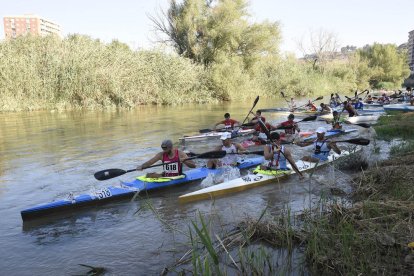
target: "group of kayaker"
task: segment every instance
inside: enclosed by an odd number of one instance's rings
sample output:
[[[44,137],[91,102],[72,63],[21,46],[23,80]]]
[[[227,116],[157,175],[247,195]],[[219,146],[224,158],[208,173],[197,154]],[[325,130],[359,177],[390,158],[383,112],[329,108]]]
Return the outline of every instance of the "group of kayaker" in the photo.
[[[271,131],[277,129],[284,129],[285,135],[293,135],[296,131],[300,132],[298,125],[294,120],[294,115],[290,114],[287,121],[281,123],[276,126],[269,124],[258,110],[256,115],[250,122],[258,133],[257,137],[265,139],[269,138],[269,142],[263,146],[265,162],[262,168],[277,170],[288,170],[286,160],[290,163],[292,168],[300,175],[301,179],[303,176],[296,166],[291,154],[290,150],[281,144],[281,137],[279,133],[275,132],[271,132],[270,137],[265,136]],[[163,173],[148,173],[147,177],[153,178],[178,176],[183,173],[182,166],[183,164],[190,168],[195,168],[196,164],[192,161],[186,153],[174,147],[172,141],[167,139],[161,143],[161,147],[162,151],[158,153],[152,158],[137,167],[137,170],[142,170],[149,167],[159,161],[165,163]],[[222,144],[215,149],[217,151],[226,151],[226,156],[220,160],[216,159],[210,159],[207,163],[207,168],[214,169],[223,166],[237,166],[237,154],[244,153],[248,153],[247,149],[243,147],[240,143],[231,142],[232,132],[226,131],[220,137]],[[313,154],[310,156],[304,156],[301,160],[314,162],[319,161],[325,161],[332,148],[337,154],[341,152],[334,142],[327,141],[324,136],[326,132],[325,128],[321,127],[316,130],[317,136],[316,141],[297,143],[296,144],[302,147],[314,144]],[[224,120],[215,125],[224,124],[230,130],[241,124],[236,120],[231,119],[229,113],[225,113]],[[339,119],[334,116],[333,128],[341,128]]]

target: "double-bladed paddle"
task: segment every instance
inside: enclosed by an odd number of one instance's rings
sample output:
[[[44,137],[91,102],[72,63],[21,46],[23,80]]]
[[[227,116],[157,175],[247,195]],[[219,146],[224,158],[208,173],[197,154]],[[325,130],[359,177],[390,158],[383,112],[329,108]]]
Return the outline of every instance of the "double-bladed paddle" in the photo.
[[[311,101],[312,102],[313,102],[323,99],[323,96],[319,96],[319,97]],[[293,109],[298,109],[303,107],[309,104],[307,103],[305,104],[300,106]]]
[[[354,138],[350,139],[344,140],[339,140],[337,141],[331,140],[331,142],[339,143],[340,142],[344,142],[359,145],[365,146],[369,144],[370,142],[370,140],[369,139],[361,138]],[[293,141],[291,142],[288,143],[290,144],[295,144],[295,142]]]
[[[280,94],[281,94],[283,98],[286,102],[287,103],[289,108],[291,108],[290,105],[289,101],[287,100],[285,96],[283,91],[281,91]]]
[[[317,116],[315,115],[311,115],[313,116],[309,116],[303,119],[296,122],[295,123],[305,122],[308,121],[312,121],[316,120]],[[289,129],[294,127],[292,126],[281,127],[283,126],[276,128],[278,129]]]
[[[248,151],[244,152],[230,153],[226,153],[232,155],[236,154],[238,155],[247,154],[251,154],[264,155],[264,151],[262,150],[258,150],[260,151]],[[188,152],[187,155],[190,156],[196,156],[197,154],[193,152]]]
[[[260,118],[259,117],[258,121],[262,129],[271,143],[273,144],[278,148],[280,147],[276,145],[275,145],[273,139],[272,140],[270,132],[269,130]],[[302,177],[303,177],[303,175],[298,169],[295,163],[291,162],[292,161],[288,158],[287,158],[285,154],[280,149],[280,152],[290,164],[293,169]]]
[[[120,176],[127,173],[132,172],[138,170],[136,169],[127,170],[119,169],[108,169],[106,170],[99,171],[94,174],[95,178],[100,181],[109,179]],[[195,156],[193,156],[181,161],[182,162],[189,160],[198,158],[203,159],[215,159],[222,158],[226,155],[226,151],[211,151],[205,153],[199,154]],[[160,166],[161,166],[172,163],[176,163],[178,161],[174,162],[162,163],[149,166],[143,169],[145,169]]]

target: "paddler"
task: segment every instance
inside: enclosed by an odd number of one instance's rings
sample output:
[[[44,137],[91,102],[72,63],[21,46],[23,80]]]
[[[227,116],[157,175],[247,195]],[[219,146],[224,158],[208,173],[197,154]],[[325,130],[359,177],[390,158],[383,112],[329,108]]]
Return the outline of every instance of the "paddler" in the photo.
[[[338,111],[334,111],[333,114],[333,118],[331,122],[328,121],[330,120],[325,121],[329,124],[330,122],[332,125],[332,129],[337,129],[341,130],[342,128],[342,123],[344,123],[345,119],[341,117]]]
[[[327,104],[321,103],[320,106],[321,109],[319,113],[321,115],[328,114],[332,113],[332,110]]]
[[[305,106],[308,110],[309,111],[317,111],[317,108],[314,103],[310,100],[309,100],[307,104]]]
[[[207,168],[212,169],[223,166],[236,166],[237,164],[238,156],[237,158],[237,153],[243,153],[248,151],[240,144],[238,143],[233,143],[231,140],[232,136],[230,132],[224,132],[221,136],[220,138],[222,142],[222,145],[217,147],[215,150],[220,151],[226,151],[226,156],[220,160],[216,159],[210,159],[207,163]]]
[[[291,135],[295,134],[295,131],[300,132],[300,130],[297,123],[294,120],[295,117],[294,114],[289,114],[287,118],[288,120],[284,122],[281,123],[274,128],[279,129],[284,129],[286,135]]]
[[[270,136],[272,143],[268,145],[264,145],[264,158],[269,161],[264,163],[261,167],[262,170],[291,170],[287,166],[287,162],[288,160],[295,172],[299,174],[300,178],[303,178],[303,174],[299,170],[294,161],[291,154],[290,150],[285,147],[286,146],[281,145],[281,141],[279,133],[275,132],[271,132]]]
[[[182,164],[184,164],[190,168],[195,168],[196,164],[191,160],[185,160],[189,158],[186,153],[176,148],[173,148],[173,144],[171,140],[167,139],[162,142],[161,146],[162,152],[157,153],[154,157],[142,164],[137,167],[137,170],[142,170],[150,166],[158,161],[165,163],[172,163],[163,165],[164,172],[160,174],[161,173],[149,173],[145,176],[149,178],[172,177],[182,175]]]
[[[324,127],[320,127],[316,130],[317,138],[315,141],[305,142],[299,142],[295,144],[302,147],[308,146],[313,144],[314,145],[313,154],[310,156],[305,156],[301,159],[304,161],[313,162],[317,162],[324,161],[328,160],[328,157],[331,150],[332,149],[335,153],[340,154],[341,150],[337,147],[336,143],[332,141],[328,141],[325,137],[326,130]]]
[[[344,101],[343,104],[343,108],[341,112],[342,113],[345,109],[348,113],[350,118],[351,117],[357,116],[359,115],[353,106],[349,101]]]
[[[241,125],[239,124],[241,123],[236,120],[230,118],[230,113],[225,113],[224,116],[225,119],[224,120],[219,122],[214,125],[214,128],[215,130],[217,126],[221,124],[224,124],[224,128],[227,130],[230,130],[234,128],[234,126]]]

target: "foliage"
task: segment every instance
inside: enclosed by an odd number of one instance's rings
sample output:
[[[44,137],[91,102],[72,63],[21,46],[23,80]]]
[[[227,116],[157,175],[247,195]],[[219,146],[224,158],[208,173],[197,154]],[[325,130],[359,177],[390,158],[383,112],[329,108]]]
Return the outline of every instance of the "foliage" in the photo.
[[[381,84],[390,87],[390,84],[383,84],[386,83],[391,83],[395,87],[400,87],[404,80],[404,79],[408,77],[410,73],[407,60],[407,55],[405,51],[398,52],[397,47],[391,44],[381,44],[375,43],[371,46],[365,46],[364,48],[357,51],[357,55],[363,60],[367,61],[370,69],[370,84],[375,88],[380,88]]]
[[[21,37],[17,39],[0,43],[0,78],[2,82],[0,89],[0,110],[31,110],[47,108],[55,108],[59,109],[72,108],[133,107],[142,104],[179,104],[187,102],[205,102],[214,100],[212,93],[207,87],[208,77],[203,67],[195,64],[188,59],[155,51],[131,51],[127,45],[115,41],[109,44],[105,44],[86,36],[72,35],[62,40],[54,36],[40,37]]]
[[[227,62],[222,58],[230,59],[235,56],[242,58],[244,67],[249,68],[263,55],[273,55],[278,53],[278,48],[280,41],[280,32],[278,23],[266,22],[260,23],[248,23],[249,16],[247,10],[248,5],[246,0],[220,0],[216,1],[208,0],[185,0],[180,4],[173,0],[166,15],[162,18],[158,19],[152,18],[157,30],[167,35],[170,41],[178,54],[208,66],[214,63]]]

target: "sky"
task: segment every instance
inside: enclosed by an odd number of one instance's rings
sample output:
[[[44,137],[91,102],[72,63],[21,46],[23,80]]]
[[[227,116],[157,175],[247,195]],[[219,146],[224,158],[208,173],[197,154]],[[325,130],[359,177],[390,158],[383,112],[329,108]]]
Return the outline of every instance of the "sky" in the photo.
[[[252,22],[260,22],[267,20],[280,23],[282,35],[281,51],[294,53],[301,57],[303,53],[298,46],[299,41],[309,46],[310,34],[322,30],[335,34],[340,47],[351,45],[359,47],[376,42],[381,43],[392,43],[398,45],[408,42],[408,32],[414,29],[414,0],[408,0],[308,0],[250,0],[249,10]],[[161,9],[166,10],[169,5],[169,0],[72,0],[68,1],[50,0],[2,0],[0,4],[0,16],[31,14],[35,14],[58,23],[61,27],[64,36],[75,33],[83,34],[109,42],[115,39],[128,44],[134,49],[156,47],[157,36],[153,32],[153,25],[148,15],[160,14]],[[3,25],[0,29],[0,39],[4,38]]]

